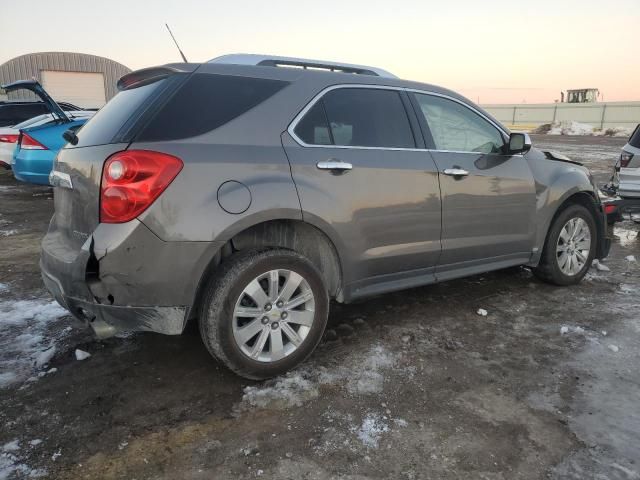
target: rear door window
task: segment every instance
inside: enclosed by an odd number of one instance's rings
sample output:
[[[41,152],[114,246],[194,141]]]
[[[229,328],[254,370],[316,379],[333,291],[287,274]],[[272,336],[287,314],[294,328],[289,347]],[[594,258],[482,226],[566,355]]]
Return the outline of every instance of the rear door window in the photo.
[[[294,131],[297,137],[307,145],[326,145],[387,148],[415,148],[415,141],[408,117],[399,92],[394,90],[366,88],[339,88],[328,92],[318,101],[313,106],[299,122]]]
[[[196,73],[190,77],[168,101],[136,138],[136,141],[153,141],[170,140],[197,136],[213,130],[227,123],[263,102],[286,86],[288,82],[278,80],[226,75]]]
[[[328,120],[334,145],[341,146],[392,148],[415,148],[415,142],[407,114],[398,91],[383,89],[357,88],[341,88],[330,91],[324,95],[322,99]]]
[[[305,143],[311,145],[332,145],[333,143],[328,122],[322,101],[318,101],[313,106],[295,127],[295,134]]]

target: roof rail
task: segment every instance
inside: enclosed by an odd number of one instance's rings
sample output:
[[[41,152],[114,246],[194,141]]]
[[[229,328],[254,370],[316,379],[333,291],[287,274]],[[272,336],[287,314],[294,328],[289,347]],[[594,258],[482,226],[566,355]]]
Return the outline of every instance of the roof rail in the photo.
[[[323,70],[340,73],[346,73],[377,76],[389,78],[397,78],[396,76],[382,69],[368,66],[314,60],[289,57],[274,56],[251,54],[230,54],[217,57],[206,63],[214,63],[244,65],[300,68],[304,69]]]

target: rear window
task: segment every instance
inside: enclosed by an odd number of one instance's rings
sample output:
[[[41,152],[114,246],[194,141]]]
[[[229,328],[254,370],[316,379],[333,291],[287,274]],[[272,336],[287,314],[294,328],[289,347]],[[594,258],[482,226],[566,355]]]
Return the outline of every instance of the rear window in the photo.
[[[227,123],[263,102],[286,86],[288,82],[268,79],[212,74],[193,74],[168,101],[136,138],[136,141],[154,141],[171,140],[196,136],[213,130]]]
[[[127,127],[145,103],[154,93],[159,91],[168,79],[163,79],[156,82],[139,87],[126,90],[120,92],[95,114],[93,118],[85,124],[83,129],[78,133],[78,143],[73,148],[95,145],[100,145],[125,140]],[[72,147],[68,144],[67,148]]]
[[[634,131],[630,137],[628,143],[632,146],[638,148],[640,148],[640,124],[639,124]]]

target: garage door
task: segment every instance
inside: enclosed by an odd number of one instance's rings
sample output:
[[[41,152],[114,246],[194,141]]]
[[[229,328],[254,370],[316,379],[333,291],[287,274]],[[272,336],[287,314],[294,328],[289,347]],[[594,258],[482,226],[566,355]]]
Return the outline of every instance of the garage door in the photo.
[[[101,107],[106,103],[105,96],[104,78],[102,73],[67,72],[65,71],[42,71],[42,84],[44,88],[55,101],[66,101],[83,108],[97,108]]]

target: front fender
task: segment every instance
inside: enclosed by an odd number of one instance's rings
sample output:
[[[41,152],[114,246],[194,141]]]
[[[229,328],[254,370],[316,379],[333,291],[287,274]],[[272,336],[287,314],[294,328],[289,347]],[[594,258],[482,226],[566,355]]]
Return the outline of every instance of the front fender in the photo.
[[[595,206],[599,208],[599,198],[588,170],[580,165],[549,159],[541,152],[537,151],[527,157],[536,181],[536,223],[537,227],[535,247],[530,264],[536,266],[540,259],[548,231],[556,214],[567,201],[576,194],[588,194],[593,201]]]

